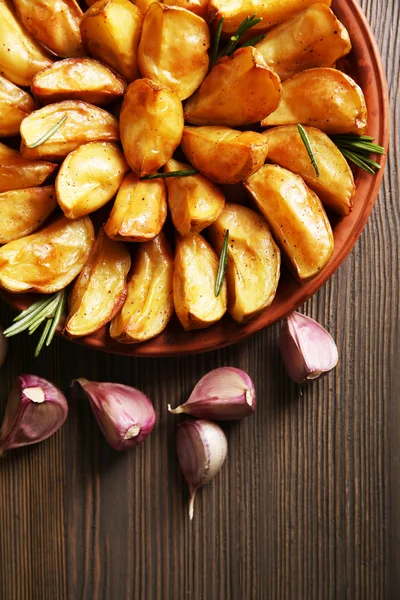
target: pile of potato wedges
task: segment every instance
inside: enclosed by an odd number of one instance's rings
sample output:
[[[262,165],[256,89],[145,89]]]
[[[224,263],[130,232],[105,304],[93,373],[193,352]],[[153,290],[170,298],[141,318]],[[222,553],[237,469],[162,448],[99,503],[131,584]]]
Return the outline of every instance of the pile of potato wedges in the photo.
[[[333,134],[364,134],[368,122],[363,92],[349,76],[336,68],[336,62],[351,51],[349,34],[330,9],[330,0],[167,0],[163,3],[149,0],[104,0],[81,2],[73,0],[0,0],[0,245],[0,286],[10,292],[50,294],[71,285],[65,333],[73,337],[87,336],[108,323],[111,337],[122,343],[140,343],[161,333],[175,312],[185,330],[209,327],[227,312],[239,323],[256,317],[273,301],[280,279],[281,259],[300,282],[313,278],[325,268],[333,252],[334,243],[329,214],[349,215],[356,189],[351,168],[329,136]],[[231,54],[210,62],[217,28],[223,17],[220,47],[233,35],[245,17],[255,14],[263,19],[247,33],[247,39],[266,34],[253,45],[242,44]],[[226,230],[229,234],[226,276],[219,294],[214,291]],[[318,176],[296,125],[303,124],[319,168]],[[189,169],[196,171],[193,175],[147,178],[151,174],[166,174]],[[245,190],[246,204],[235,202],[237,183]]]

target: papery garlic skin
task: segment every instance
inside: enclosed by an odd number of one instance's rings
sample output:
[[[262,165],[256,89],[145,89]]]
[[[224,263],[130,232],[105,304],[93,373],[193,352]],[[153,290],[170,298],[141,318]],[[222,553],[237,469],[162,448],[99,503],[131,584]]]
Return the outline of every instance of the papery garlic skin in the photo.
[[[21,375],[16,378],[10,393],[0,433],[0,456],[6,451],[45,440],[58,430],[66,420],[68,412],[68,405],[65,397],[58,388],[46,380],[35,375]]]
[[[178,425],[176,437],[178,459],[181,470],[189,486],[190,495],[189,508],[189,516],[191,521],[193,519],[194,509],[194,502],[197,489],[210,482],[220,470],[225,460],[227,452],[227,439],[222,429],[216,424],[206,420],[186,420]]]
[[[230,420],[241,419],[254,413],[256,406],[256,397],[254,385],[248,374],[241,370],[233,367],[222,367],[213,370],[200,379],[186,403],[174,409],[168,406],[169,411],[174,414],[186,413],[201,418],[217,420]]]
[[[108,382],[91,382],[83,378],[78,378],[75,382],[80,385],[88,398],[94,415],[98,424],[110,446],[119,451],[126,450],[142,443],[152,431],[156,420],[154,408],[150,400],[143,392],[132,387],[121,384]]]
[[[291,379],[298,383],[304,383],[317,379],[330,371],[338,364],[338,352],[337,347],[332,337],[321,325],[311,318],[295,311],[288,315],[282,324],[280,338],[280,349],[285,368]]]

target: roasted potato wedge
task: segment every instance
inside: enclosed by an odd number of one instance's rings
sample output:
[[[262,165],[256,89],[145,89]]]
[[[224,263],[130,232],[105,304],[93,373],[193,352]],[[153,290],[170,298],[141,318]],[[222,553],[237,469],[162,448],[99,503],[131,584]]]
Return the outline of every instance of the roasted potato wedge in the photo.
[[[265,162],[268,151],[268,145],[265,137],[261,134],[251,131],[242,132],[224,127],[214,126],[205,126],[201,127],[185,127],[182,139],[182,148],[188,160],[206,177],[212,181],[221,184],[233,184],[241,181],[259,169]]]
[[[167,240],[164,233],[160,233],[156,238],[138,245],[134,256],[132,270],[128,284],[127,298],[121,310],[113,319],[110,328],[111,337],[122,343],[130,343],[143,342],[156,336],[164,330],[173,313],[172,281],[173,277],[173,257]]]
[[[333,236],[330,224],[322,205],[315,193],[308,189],[301,177],[287,170],[276,165],[266,165],[245,181],[245,186],[250,193],[259,209],[266,219],[270,226],[275,239],[285,253],[292,268],[298,279],[304,281],[312,278],[319,274],[329,261],[334,247]]]
[[[105,230],[108,236],[114,239],[129,242],[144,242],[157,236],[160,232],[166,220],[167,212],[166,188],[163,179],[147,180],[139,180],[133,173],[129,173],[125,178],[119,190],[108,220],[105,226]]]
[[[170,6],[176,6],[184,8],[206,20],[207,20],[208,16],[208,0],[163,0],[163,4]],[[150,3],[155,0],[139,0],[135,3],[142,9],[139,2],[146,2]]]
[[[38,73],[34,78],[32,84],[32,93],[40,100],[41,104],[46,104],[58,102],[65,100],[80,100],[94,105],[103,106],[122,98],[126,89],[126,84],[124,80],[110,69],[98,61],[88,58],[72,58],[59,61]]]
[[[347,162],[337,147],[326,134],[318,129],[307,127],[305,129],[308,137],[318,166],[319,176],[317,176],[306,149],[298,131],[296,125],[271,128],[263,134],[268,141],[269,154],[268,160],[301,176],[309,187],[313,190],[327,207],[342,215],[348,215],[352,210],[355,187],[353,175]]]
[[[269,227],[262,216],[247,207],[235,204],[226,204],[224,209],[216,221],[212,224],[208,230],[212,245],[220,256],[226,231],[229,230],[228,259],[226,275],[228,294],[228,310],[232,317],[239,323],[247,321],[258,316],[274,299],[280,276],[280,251],[272,237]]]
[[[310,6],[267,33],[266,37],[256,45],[257,50],[261,53],[269,67],[273,68],[283,81],[304,70],[316,67],[331,67],[340,58],[351,51],[351,43],[349,35],[345,28],[326,4],[317,3]]]
[[[200,174],[192,176],[167,178],[165,181],[168,189],[168,203],[170,210],[173,223],[180,235],[184,237],[192,233],[200,232],[216,220],[224,208],[225,198],[221,189]],[[191,168],[190,165],[170,159],[164,167],[164,172],[168,173],[174,171]]]
[[[320,67],[300,72],[283,83],[282,99],[277,109],[261,122],[263,126],[300,124],[316,127],[328,134],[349,133],[361,135],[365,132],[367,123],[367,111],[364,96],[362,90],[349,76],[338,70],[331,68]]]
[[[185,330],[205,328],[219,320],[226,313],[227,302],[226,281],[224,281],[219,295],[215,297],[215,286],[218,269],[219,260],[213,249],[200,234],[194,233],[178,240],[177,244],[174,264],[173,287],[173,292],[175,311],[181,323]]]
[[[43,49],[20,23],[18,20],[12,0],[0,0],[0,75],[4,75],[8,79],[17,85],[22,86],[29,86],[35,74],[52,63],[49,54]]]
[[[98,141],[119,141],[119,123],[111,114],[100,108],[84,102],[71,100],[67,100],[46,106],[34,112],[22,121],[20,128],[21,138],[21,154],[26,158],[40,158],[59,161],[66,157],[69,153],[87,142]],[[58,127],[47,140],[39,144],[37,143],[58,125]]]
[[[199,88],[187,102],[185,106],[185,118],[191,123],[199,125],[241,126],[258,122],[277,109],[280,100],[281,90],[280,79],[276,73],[268,67],[260,53],[254,47],[245,47],[236,50],[232,56],[227,56],[220,59],[207,76]],[[234,90],[234,99],[232,99],[232,90]]]
[[[290,18],[299,11],[315,3],[315,0],[244,0],[240,2],[236,0],[210,0],[208,5],[209,21],[217,24],[223,16],[224,20],[222,30],[223,36],[228,37],[234,34],[239,26],[246,17],[255,14],[263,20],[253,27],[247,36],[251,38],[266,31],[275,25]],[[320,0],[320,2],[329,6],[331,5],[331,0]]]
[[[0,143],[0,192],[15,190],[40,186],[54,171],[58,167],[55,164],[43,161],[35,161],[24,159],[18,151],[10,148],[4,144]]]
[[[58,202],[66,217],[76,219],[96,211],[113,198],[122,183],[125,174],[128,170],[128,166],[121,151],[117,145],[109,142],[92,142],[81,146],[69,154],[60,167],[56,180],[56,190]]]
[[[126,245],[110,239],[101,228],[94,245],[92,251],[78,278],[73,287],[69,300],[69,313],[66,321],[65,330],[71,337],[81,337],[90,334],[99,329],[116,315],[124,303],[127,293],[126,278],[130,269],[131,261],[129,251]]]
[[[19,239],[32,233],[38,229],[55,209],[57,205],[57,201],[54,186],[49,186],[45,187],[38,187],[7,191],[0,194],[0,244],[6,244],[11,241]]]
[[[156,171],[168,161],[181,141],[184,122],[182,104],[175,92],[149,79],[139,79],[129,85],[122,106],[120,116],[120,130],[121,140],[126,158],[132,170],[139,178]]]
[[[30,94],[20,88],[0,75],[0,137],[4,137],[18,135],[20,130],[20,125],[23,119],[34,111],[36,107],[36,103]]]
[[[145,15],[138,54],[139,66],[142,75],[175,91],[179,98],[183,100],[191,96],[203,81],[207,73],[209,64],[208,51],[210,44],[210,32],[208,26],[204,20],[186,9],[175,6],[167,6],[158,2],[153,2],[149,7]]]
[[[29,291],[49,294],[60,290],[67,286],[81,271],[90,253],[94,240],[94,231],[90,218],[86,217],[73,221],[62,217],[35,233],[9,243],[0,248],[0,286],[12,292],[20,293]]]
[[[128,0],[99,0],[85,12],[80,25],[83,42],[89,54],[113,68],[129,82],[139,77],[137,53],[142,29],[143,15],[140,9]]]
[[[20,21],[32,35],[39,42],[58,56],[63,57],[76,57],[85,55],[79,27],[83,13],[78,3],[74,0],[33,0],[14,0],[15,7]]]

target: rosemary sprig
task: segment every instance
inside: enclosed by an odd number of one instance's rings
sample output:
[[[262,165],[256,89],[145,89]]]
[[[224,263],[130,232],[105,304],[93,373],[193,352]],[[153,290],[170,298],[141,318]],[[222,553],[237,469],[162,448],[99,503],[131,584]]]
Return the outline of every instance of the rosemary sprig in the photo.
[[[141,178],[143,180],[149,180],[162,178],[181,177],[191,176],[195,175],[199,173],[199,170],[195,169],[184,169],[186,170],[181,170],[173,171],[166,173],[158,173],[147,175]]]
[[[353,134],[339,134],[330,136],[332,140],[346,159],[370,174],[374,175],[382,167],[377,162],[370,158],[371,154],[385,155],[385,149],[381,146],[373,143],[375,139],[369,136],[360,136]]]
[[[27,330],[30,336],[45,322],[45,326],[35,351],[35,357],[37,357],[44,345],[49,346],[52,340],[65,308],[67,295],[66,290],[64,289],[51,296],[46,297],[39,300],[23,311],[13,320],[13,324],[3,332],[6,337],[11,337]]]
[[[318,166],[307,134],[304,128],[301,124],[298,124],[297,126],[300,136],[305,147],[307,151],[311,162],[314,168],[317,178],[320,175]]]
[[[210,69],[212,68],[217,60],[224,56],[229,56],[236,50],[240,43],[240,41],[244,34],[257,24],[262,21],[262,18],[257,17],[255,12],[254,14],[245,18],[239,26],[226,45],[221,51],[218,52],[224,19],[222,16],[219,21],[212,47],[210,59]],[[244,43],[239,47],[243,47],[253,45],[257,43],[263,39],[264,35],[260,35],[251,39]]]
[[[58,131],[67,119],[67,115],[64,115],[58,122],[34,143],[30,145],[27,145],[28,148],[32,149],[36,148],[44,143]]]
[[[221,291],[226,271],[228,259],[229,230],[226,230],[223,243],[221,250],[216,280],[215,285],[215,296],[218,297]]]
[[[220,40],[223,25],[224,21],[224,17],[221,17],[220,21],[219,21],[215,36],[212,45],[211,53],[210,58],[210,66],[209,68],[211,69],[215,63],[217,59],[218,51]]]

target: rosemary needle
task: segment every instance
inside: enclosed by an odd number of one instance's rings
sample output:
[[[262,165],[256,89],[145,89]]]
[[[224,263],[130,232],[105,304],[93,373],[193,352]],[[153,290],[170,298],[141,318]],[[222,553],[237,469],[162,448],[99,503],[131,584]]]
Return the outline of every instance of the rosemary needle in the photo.
[[[44,143],[56,133],[64,123],[67,119],[67,115],[64,115],[57,123],[42,136],[35,142],[32,144],[26,146],[30,149],[32,149],[36,148]]]
[[[200,172],[196,169],[187,169],[185,170],[181,170],[173,171],[166,173],[156,173],[148,175],[145,176],[140,179],[142,180],[149,180],[162,178],[183,177],[188,176],[192,176],[197,174]]]
[[[317,163],[307,134],[305,129],[304,128],[301,124],[298,124],[297,126],[300,136],[307,151],[311,162],[314,168],[317,177],[319,177],[319,171]]]
[[[381,167],[381,165],[369,157],[372,154],[385,155],[385,150],[382,146],[373,143],[375,138],[368,136],[358,136],[354,134],[339,134],[337,135],[332,135],[331,139],[341,152],[346,159],[370,174],[375,174]]]
[[[223,25],[224,21],[224,17],[221,17],[220,21],[219,21],[215,36],[213,41],[210,59],[210,71],[217,59],[218,51],[220,40]]]
[[[218,297],[221,291],[226,272],[228,257],[229,230],[226,230],[222,247],[219,260],[217,275],[215,285],[215,296]]]

